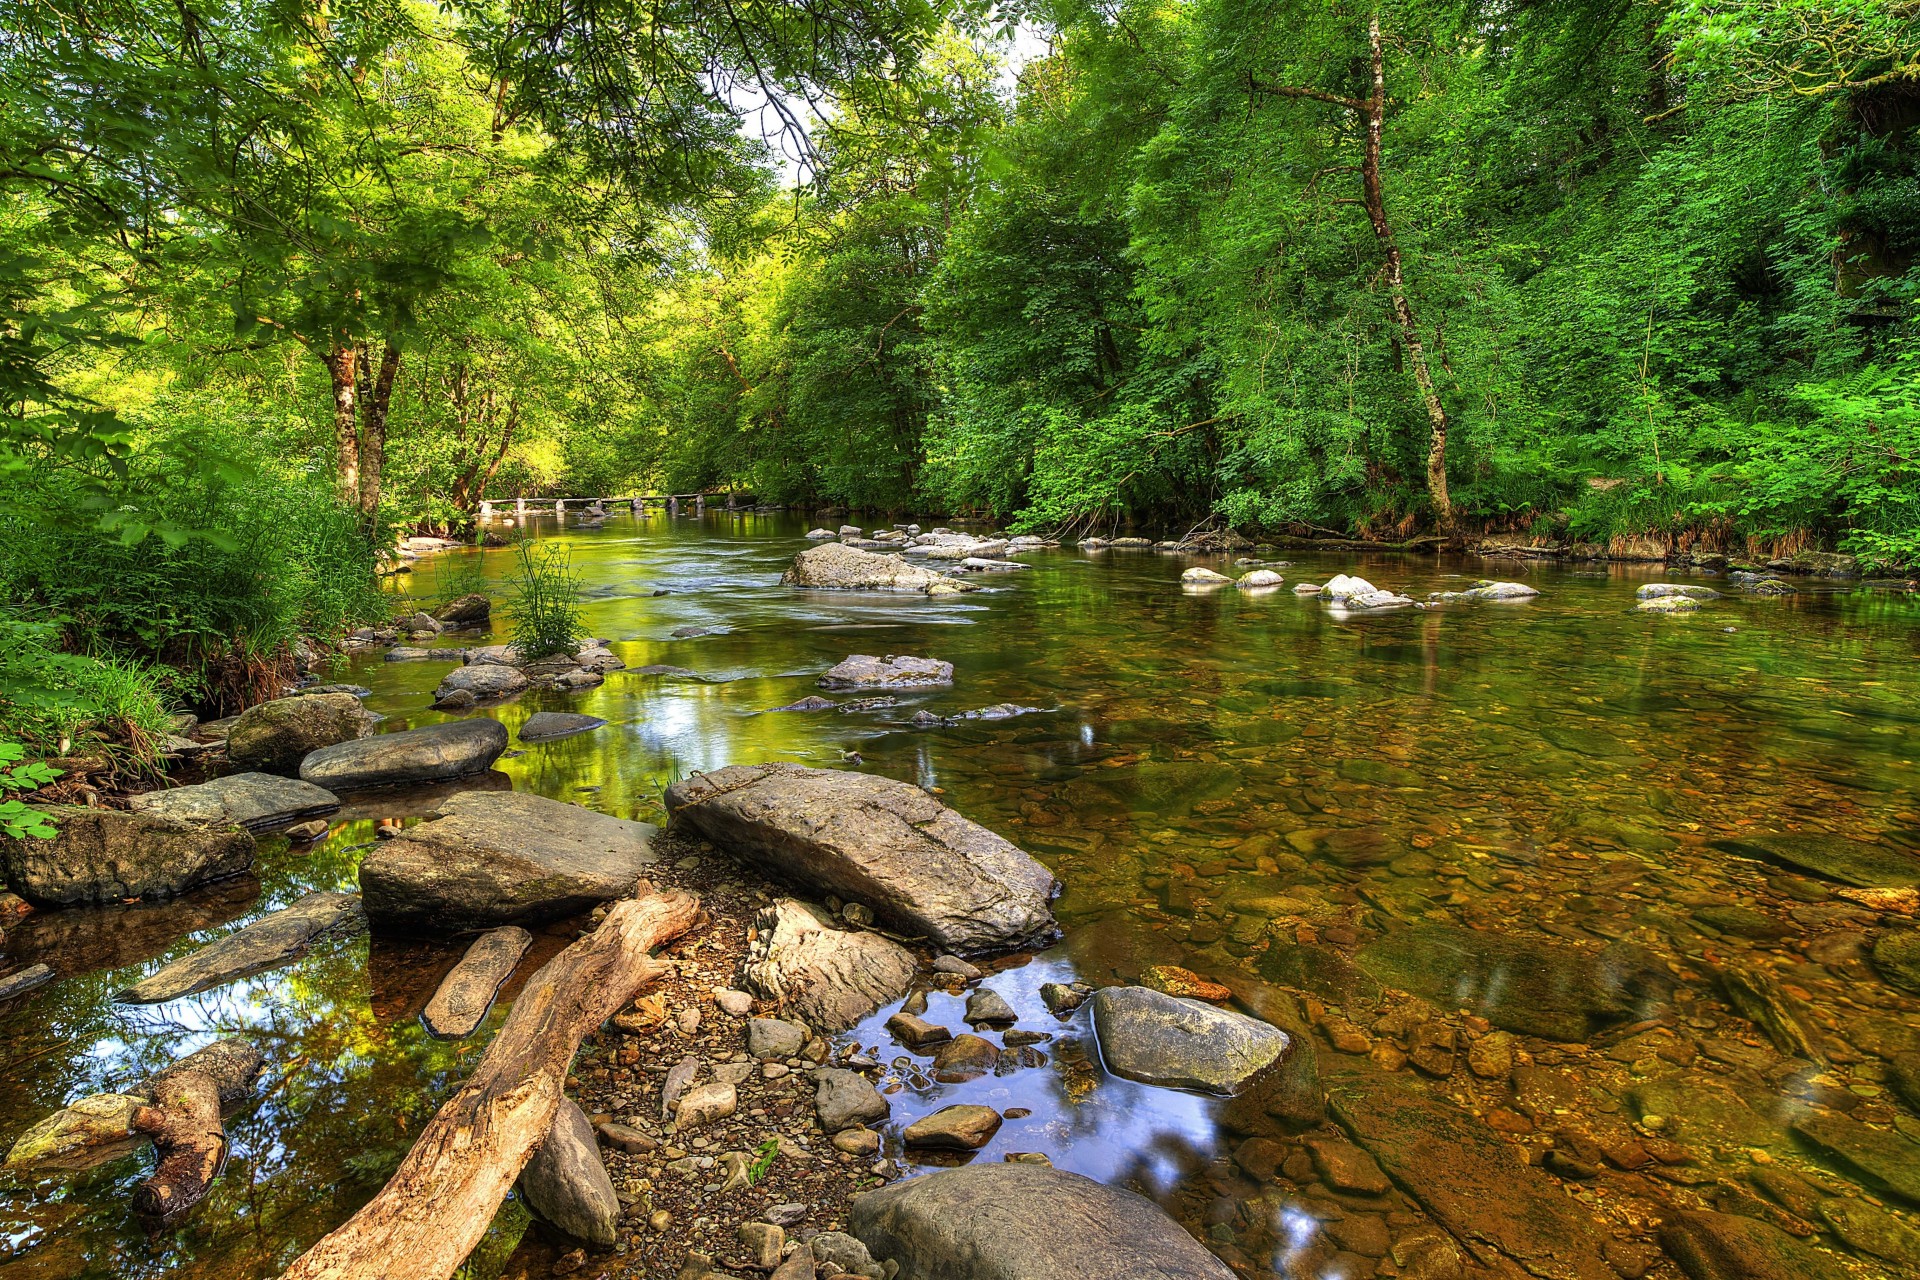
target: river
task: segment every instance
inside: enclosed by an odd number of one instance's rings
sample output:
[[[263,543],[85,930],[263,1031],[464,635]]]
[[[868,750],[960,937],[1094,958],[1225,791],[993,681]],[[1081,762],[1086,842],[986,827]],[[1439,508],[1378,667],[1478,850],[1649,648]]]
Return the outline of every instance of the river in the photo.
[[[1252,1008],[1284,986],[1317,1032],[1323,1076],[1359,1080],[1345,1097],[1382,1160],[1462,1115],[1562,1179],[1575,1202],[1627,1241],[1636,1216],[1678,1204],[1812,1224],[1858,1275],[1905,1273],[1855,1238],[1895,1242],[1914,1216],[1856,1154],[1791,1129],[1811,1108],[1920,1151],[1919,1098],[1901,1099],[1900,1063],[1919,1070],[1920,1003],[1873,963],[1875,940],[1915,921],[1839,895],[1843,884],[1758,859],[1740,842],[1771,833],[1825,834],[1920,858],[1920,597],[1804,578],[1789,597],[1726,596],[1687,616],[1638,615],[1632,597],[1657,567],[1528,565],[1388,556],[1275,553],[1289,584],[1352,572],[1420,598],[1486,576],[1528,581],[1538,598],[1346,617],[1294,594],[1182,589],[1181,568],[1224,561],[1138,551],[1040,550],[975,594],[934,598],[796,592],[776,579],[805,541],[795,516],[716,513],[536,529],[567,541],[586,590],[585,621],[630,668],[583,694],[536,693],[484,711],[513,728],[536,709],[587,711],[607,726],[503,757],[495,781],[626,817],[663,821],[662,788],[691,771],[766,759],[863,769],[914,782],[1041,858],[1060,878],[1062,941],[995,985],[1021,1005],[1047,980],[1126,981],[1164,962],[1225,982]],[[436,1043],[410,1013],[451,954],[433,945],[363,938],[326,945],[295,966],[155,1007],[116,1006],[111,995],[170,958],[315,888],[350,888],[376,817],[418,814],[432,799],[394,797],[349,811],[312,853],[263,841],[259,877],[169,903],[35,914],[7,936],[8,959],[48,961],[61,980],[0,1010],[0,1145],[72,1097],[124,1085],[222,1033],[258,1037],[271,1063],[263,1098],[229,1122],[233,1156],[213,1196],[184,1223],[148,1236],[126,1205],[147,1155],[76,1174],[0,1182],[0,1277],[270,1277],[374,1191],[485,1042]],[[1229,1258],[1280,1272],[1323,1227],[1351,1259],[1338,1193],[1325,1214],[1287,1217],[1228,1155],[1264,1130],[1225,1102],[1116,1080],[1065,1036],[1045,1067],[951,1086],[918,1082],[927,1096],[1030,1108],[978,1158],[1041,1150],[1059,1167],[1148,1186]],[[931,655],[955,664],[955,685],[865,712],[778,712],[848,653]],[[426,724],[441,663],[387,662],[370,649],[330,677],[368,685],[384,731]],[[1540,1019],[1513,1004],[1545,999],[1593,1022],[1570,1040],[1521,1036],[1517,1060],[1468,1063],[1468,1040]],[[1758,977],[1825,1061],[1791,1056],[1727,994],[1728,971]],[[471,559],[499,581],[508,553],[457,551],[423,559],[398,589],[429,600]],[[1628,955],[1632,1009],[1598,1008],[1579,960]],[[1032,711],[914,729],[915,710],[947,716],[1004,702]],[[1502,1217],[1497,1179],[1454,1215]],[[1461,962],[1461,930],[1511,949]],[[1786,1207],[1796,1192],[1755,1170],[1790,1171],[1815,1199]],[[1537,979],[1500,972],[1515,955],[1541,958]],[[877,1018],[854,1037],[887,1048]],[[1390,1109],[1367,1081],[1393,1081]]]

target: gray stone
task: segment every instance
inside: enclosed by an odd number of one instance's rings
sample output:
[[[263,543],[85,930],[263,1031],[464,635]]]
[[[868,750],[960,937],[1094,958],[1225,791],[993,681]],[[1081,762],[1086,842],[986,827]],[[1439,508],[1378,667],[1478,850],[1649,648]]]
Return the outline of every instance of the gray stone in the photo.
[[[474,941],[458,964],[442,980],[421,1017],[431,1034],[442,1039],[461,1039],[472,1034],[483,1021],[497,993],[531,945],[532,937],[527,931],[511,925],[489,931]]]
[[[974,1026],[1011,1024],[1018,1020],[1018,1015],[1002,996],[987,987],[972,992],[968,1000],[965,1011],[965,1021]]]
[[[806,1030],[796,1024],[776,1018],[751,1018],[746,1023],[746,1051],[755,1058],[762,1060],[784,1059],[798,1055],[808,1039]]]
[[[354,932],[365,926],[359,895],[317,891],[171,963],[118,995],[119,1002],[141,1004],[156,1003],[203,991],[236,979],[274,968],[300,957],[317,939]]]
[[[898,555],[884,555],[836,543],[819,544],[797,555],[792,566],[781,577],[782,584],[812,589],[860,590],[941,595],[976,589],[973,585],[907,562]]]
[[[737,1109],[737,1092],[735,1084],[714,1082],[690,1088],[680,1099],[675,1111],[674,1126],[677,1132],[687,1132],[721,1119],[731,1117]]]
[[[1592,952],[1566,944],[1439,925],[1422,925],[1393,932],[1362,949],[1355,957],[1361,969],[1379,981],[1452,1008],[1468,1007],[1503,1029],[1568,1042],[1582,1042],[1607,1025],[1651,1016],[1671,992],[1672,980],[1652,954],[1620,943]]]
[[[508,731],[497,721],[478,716],[326,747],[309,755],[301,767],[301,779],[337,792],[380,786],[440,781],[487,770],[508,746]]]
[[[522,742],[542,741],[570,736],[602,726],[607,723],[604,719],[582,714],[541,711],[534,714],[521,724],[517,734]]]
[[[815,1083],[815,1104],[821,1128],[829,1134],[857,1126],[884,1122],[890,1116],[890,1104],[864,1075],[845,1069],[823,1067],[812,1072]]]
[[[0,837],[0,858],[13,891],[40,906],[62,906],[83,903],[116,903],[125,899],[170,897],[200,885],[244,873],[253,867],[255,838],[238,826],[211,826],[152,812],[127,812],[82,806],[32,806],[58,826],[58,834],[50,839]]]
[[[293,696],[259,704],[240,714],[226,738],[229,761],[243,770],[289,775],[297,774],[306,755],[323,747],[364,738],[371,733],[375,719],[352,693]]]
[[[435,688],[435,703],[443,703],[454,693],[466,693],[476,701],[509,697],[525,690],[531,682],[526,672],[515,666],[492,663],[466,665],[449,672]]]
[[[1687,584],[1653,583],[1641,585],[1636,592],[1636,598],[1641,601],[1648,601],[1671,598],[1685,598],[1700,601],[1712,600],[1721,598],[1721,593],[1709,587]]]
[[[917,965],[907,949],[875,933],[838,930],[824,912],[792,899],[781,899],[757,913],[754,933],[740,967],[740,982],[744,988],[801,1016],[808,1024],[829,1033],[848,1029],[875,1010],[906,994]]]
[[[1229,1280],[1235,1275],[1154,1203],[1129,1191],[1036,1163],[973,1164],[899,1182],[856,1198],[848,1211],[850,1227],[875,1257],[898,1265],[899,1280]]]
[[[575,1238],[603,1247],[616,1243],[620,1204],[602,1160],[591,1123],[573,1100],[563,1097],[548,1135],[535,1150],[520,1174],[519,1187],[528,1204],[540,1217]]]
[[[1713,847],[1741,856],[1767,861],[1857,887],[1876,888],[1920,887],[1920,857],[1887,844],[1876,844],[1823,833],[1783,833],[1732,837],[1716,841]]]
[[[379,923],[437,930],[562,918],[626,894],[656,857],[649,844],[657,829],[535,795],[512,792],[464,792],[444,801],[434,819],[414,826],[369,852],[360,867],[360,879],[369,917]]]
[[[258,830],[284,826],[309,816],[330,813],[339,808],[341,802],[333,793],[305,781],[261,772],[245,772],[226,776],[203,783],[149,792],[132,797],[128,805],[133,812],[152,813],[190,823],[218,826],[239,825]]]
[[[907,656],[853,655],[841,661],[821,676],[818,681],[820,687],[832,690],[903,689],[952,686],[953,668],[951,663],[935,659]]]
[[[1516,1148],[1476,1117],[1403,1078],[1367,1073],[1345,1073],[1329,1078],[1328,1099],[1337,1119],[1384,1172],[1448,1231],[1478,1252],[1499,1253],[1539,1280],[1618,1280],[1599,1252],[1607,1237],[1599,1221],[1578,1201],[1568,1198],[1554,1178],[1516,1157]]]
[[[942,948],[970,950],[1023,945],[1048,935],[1055,927],[1049,904],[1057,883],[1046,868],[1004,839],[960,816],[911,784],[869,774],[772,764],[730,767],[689,778],[667,789],[667,807],[676,822],[773,872],[870,907],[895,930],[925,935]]]
[[[1241,1092],[1263,1071],[1277,1063],[1288,1051],[1291,1039],[1279,1029],[1246,1015],[1193,1000],[1178,998],[1144,987],[1107,987],[1094,994],[1092,1016],[1102,1058],[1109,1071],[1126,1078],[1158,1086],[1198,1090],[1228,1096]]]
[[[51,967],[43,963],[36,963],[0,976],[0,1001],[5,1001],[37,989],[53,981],[56,975]]]

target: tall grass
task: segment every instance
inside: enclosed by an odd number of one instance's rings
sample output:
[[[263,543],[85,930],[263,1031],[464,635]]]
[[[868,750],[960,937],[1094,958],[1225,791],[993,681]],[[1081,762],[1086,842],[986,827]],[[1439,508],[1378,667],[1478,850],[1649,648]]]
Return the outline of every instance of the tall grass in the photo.
[[[510,626],[511,642],[524,661],[558,654],[573,652],[586,635],[579,608],[580,582],[572,570],[570,551],[564,544],[523,540],[514,547],[515,564],[509,583],[506,611]]]

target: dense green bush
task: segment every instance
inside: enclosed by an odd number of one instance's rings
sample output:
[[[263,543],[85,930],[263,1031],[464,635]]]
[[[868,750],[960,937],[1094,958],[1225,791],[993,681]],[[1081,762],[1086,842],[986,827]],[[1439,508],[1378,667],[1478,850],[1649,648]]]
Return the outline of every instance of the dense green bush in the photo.
[[[580,581],[572,571],[570,552],[565,544],[524,540],[515,545],[515,565],[510,577],[506,608],[512,645],[524,661],[572,652],[586,636],[579,609]]]

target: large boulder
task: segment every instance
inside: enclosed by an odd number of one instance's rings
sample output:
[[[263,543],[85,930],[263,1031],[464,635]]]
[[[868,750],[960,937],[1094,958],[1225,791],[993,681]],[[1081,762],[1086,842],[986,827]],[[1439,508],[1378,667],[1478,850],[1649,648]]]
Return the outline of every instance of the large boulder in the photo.
[[[454,692],[466,692],[475,701],[505,698],[524,691],[531,682],[529,676],[517,666],[484,663],[464,666],[450,672],[439,682],[434,694],[436,703],[446,703]]]
[[[838,930],[824,912],[792,899],[782,899],[757,913],[754,933],[740,967],[740,984],[764,999],[773,1000],[823,1032],[846,1030],[880,1007],[907,994],[917,966],[911,952],[879,934]]]
[[[1234,1275],[1155,1204],[1138,1194],[1031,1162],[970,1165],[898,1182],[856,1198],[850,1207],[849,1227],[876,1259],[898,1264],[898,1280],[1122,1280],[1229,1280]]]
[[[52,839],[0,837],[0,853],[9,885],[21,896],[41,906],[118,902],[128,898],[168,898],[205,883],[248,872],[253,864],[255,841],[251,833],[235,825],[210,826],[158,813],[117,811],[79,806],[35,806],[59,828]]]
[[[548,1136],[540,1143],[520,1174],[519,1187],[531,1208],[544,1219],[576,1239],[604,1247],[615,1244],[621,1206],[601,1158],[592,1124],[573,1100],[562,1097]]]
[[[289,697],[258,704],[241,714],[226,737],[229,760],[240,769],[287,775],[297,775],[306,756],[320,748],[364,738],[371,734],[375,719],[352,693],[332,693]]]
[[[885,555],[835,543],[819,543],[796,556],[793,564],[780,578],[783,584],[807,588],[837,590],[862,590],[941,595],[978,589],[972,584],[908,562],[898,555]]]
[[[508,745],[508,730],[496,720],[475,717],[323,747],[306,758],[300,769],[301,779],[336,792],[380,786],[440,781],[487,770]]]
[[[318,939],[360,931],[365,921],[358,895],[322,891],[308,894],[286,908],[266,916],[171,963],[116,996],[121,1003],[157,1003],[206,990],[236,979],[272,969],[300,957]]]
[[[130,807],[135,812],[150,813],[191,823],[220,826],[238,824],[255,830],[281,827],[309,817],[331,813],[340,807],[339,798],[324,788],[296,779],[256,771],[225,776],[208,782],[144,793],[131,798]]]
[[[1651,1016],[1671,992],[1672,980],[1654,955],[1627,944],[1616,943],[1594,951],[1544,939],[1484,932],[1445,925],[1421,925],[1391,933],[1362,949],[1356,957],[1359,967],[1378,981],[1453,1008],[1469,1008],[1502,1029],[1565,1042],[1583,1042],[1606,1026]]]
[[[487,596],[476,593],[461,596],[442,605],[432,615],[440,622],[458,627],[474,626],[489,620],[491,604]]]
[[[1011,843],[945,807],[918,787],[881,776],[780,764],[729,767],[685,779],[667,789],[667,807],[672,818],[726,849],[806,886],[867,905],[897,930],[924,935],[948,951],[1018,947],[1042,938],[1055,928],[1049,904],[1057,885],[1050,871]]]
[[[658,859],[649,845],[656,828],[530,794],[507,792],[466,792],[445,801],[436,817],[376,846],[361,863],[360,882],[369,918],[379,923],[437,931],[564,918],[628,893],[646,868]]]
[[[834,690],[859,690],[947,687],[953,684],[953,667],[951,663],[936,659],[906,656],[853,655],[836,664],[818,679],[819,687]]]
[[[1101,989],[1092,999],[1092,1017],[1102,1059],[1110,1072],[1151,1085],[1197,1090],[1225,1096],[1240,1093],[1261,1073],[1281,1060],[1290,1049],[1290,1037],[1279,1029],[1257,1019],[1193,999],[1175,997],[1147,987],[1110,987]]]

